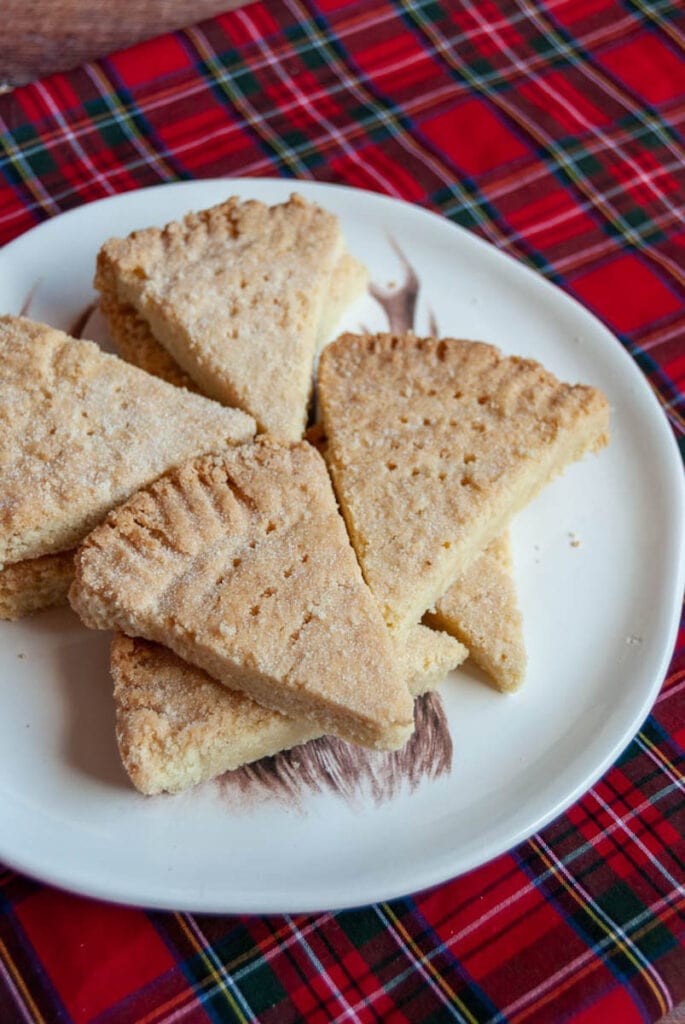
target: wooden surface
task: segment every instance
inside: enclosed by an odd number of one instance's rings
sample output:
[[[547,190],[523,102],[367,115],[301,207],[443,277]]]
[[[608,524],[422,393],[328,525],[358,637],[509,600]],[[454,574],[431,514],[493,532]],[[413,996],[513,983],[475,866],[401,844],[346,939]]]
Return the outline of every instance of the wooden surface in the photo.
[[[244,5],[245,0],[103,0],[0,0],[3,27],[0,31],[0,88],[7,89],[55,71],[63,71],[131,44],[203,19],[223,11]]]

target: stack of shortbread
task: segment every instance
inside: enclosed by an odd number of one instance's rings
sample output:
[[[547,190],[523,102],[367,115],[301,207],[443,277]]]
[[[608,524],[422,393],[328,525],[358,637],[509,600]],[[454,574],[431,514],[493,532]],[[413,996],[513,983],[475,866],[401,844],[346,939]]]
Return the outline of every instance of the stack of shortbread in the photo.
[[[161,229],[151,228],[106,243],[98,256],[96,283],[114,341],[129,364],[40,324],[10,317],[0,319],[0,407],[6,438],[0,474],[0,614],[11,618],[62,599],[76,569],[69,599],[87,626],[116,630],[111,651],[119,749],[132,782],[145,794],[183,789],[240,765],[327,733],[378,750],[403,746],[413,728],[413,697],[434,687],[470,653],[502,690],[520,684],[526,664],[506,530],[512,518],[563,466],[608,442],[608,404],[595,388],[562,384],[542,367],[476,342],[388,335],[343,335],[322,351],[317,376],[320,425],[303,441],[317,347],[329,338],[341,313],[365,286],[366,270],[347,253],[336,217],[295,197],[277,207],[234,199]]]

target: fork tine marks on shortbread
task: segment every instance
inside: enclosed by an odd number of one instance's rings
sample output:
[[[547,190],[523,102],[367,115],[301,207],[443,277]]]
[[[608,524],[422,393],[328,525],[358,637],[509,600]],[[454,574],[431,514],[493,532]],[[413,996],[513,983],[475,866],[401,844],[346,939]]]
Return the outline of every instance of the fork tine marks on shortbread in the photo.
[[[89,536],[76,557],[76,578],[69,598],[86,625],[119,630],[162,643],[227,686],[241,690],[268,708],[316,723],[323,733],[386,750],[403,745],[413,729],[413,706],[389,635],[372,595],[364,583],[337,507],[323,459],[305,441],[290,445],[265,441],[192,461],[154,483],[117,510]]]
[[[69,552],[108,511],[169,468],[203,452],[246,441],[254,435],[256,426],[251,416],[177,389],[102,351],[92,343],[74,339],[46,325],[18,317],[0,316],[0,428],[4,440],[0,452],[0,561],[5,564],[0,581],[0,617],[16,617],[63,600],[71,571]]]
[[[319,406],[327,441],[327,456],[341,508],[365,577],[392,629],[397,630],[417,621],[443,595],[481,550],[506,528],[511,518],[556,474],[587,451],[599,449],[608,441],[609,407],[605,397],[593,387],[564,385],[537,363],[516,357],[505,357],[493,346],[477,342],[384,334],[374,336],[346,334],[323,351],[318,369]]]

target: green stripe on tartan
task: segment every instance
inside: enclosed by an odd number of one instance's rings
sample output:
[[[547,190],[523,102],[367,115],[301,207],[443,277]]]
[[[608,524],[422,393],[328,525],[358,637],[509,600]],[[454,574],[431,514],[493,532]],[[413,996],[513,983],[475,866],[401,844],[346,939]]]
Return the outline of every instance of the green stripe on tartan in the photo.
[[[547,10],[534,8],[527,0],[518,0],[523,10],[527,12],[530,21],[535,24],[541,34],[539,38],[544,39],[546,45],[550,44],[562,62],[566,61],[573,66],[592,66],[592,54],[580,46],[572,36],[561,26],[556,26],[551,22]],[[665,145],[677,141],[677,137],[655,111],[649,112],[644,101],[639,106],[635,104],[631,115],[654,134],[661,137],[660,141]],[[602,77],[608,77],[601,71]],[[654,9],[660,6],[656,3]],[[620,91],[616,85],[616,90]]]
[[[175,180],[180,176],[166,161],[162,153],[152,148],[147,141],[148,127],[143,118],[142,109],[129,99],[128,104],[122,101],[118,92],[106,76],[102,65],[95,64],[90,66],[90,76],[100,91],[100,95],[105,108],[111,113],[112,117],[98,126],[98,131],[106,143],[113,147],[123,140],[132,143],[146,162],[156,168],[164,180]],[[138,122],[140,122],[143,129],[141,132]]]
[[[11,185],[26,187],[33,197],[37,205],[51,215],[59,212],[59,208],[49,193],[44,190],[41,184],[39,176],[35,174],[30,163],[27,167],[27,158],[20,148],[10,143],[11,136],[10,132],[0,132],[0,147],[6,154],[6,161],[0,161],[0,167]],[[42,146],[37,146],[33,157],[39,161],[41,156],[44,152]]]
[[[355,85],[363,94],[366,101],[351,109],[351,114],[367,135],[377,141],[388,137],[399,138],[404,132],[411,134],[412,120],[404,115],[400,107],[386,96],[382,101],[370,91],[363,75],[354,73],[349,66],[349,55],[339,40],[329,29],[323,15],[313,13],[311,17],[304,16],[305,12],[297,0],[293,0],[293,6],[297,6],[303,15],[298,26],[293,29],[293,37],[308,40],[308,45],[322,51],[322,61],[337,74],[341,84],[341,90],[348,88],[351,79],[355,79]],[[458,180],[445,186],[449,197],[459,199],[460,209],[466,210],[474,226],[493,225],[496,219],[490,212],[484,199],[470,196]],[[296,44],[296,52],[301,56],[305,50]],[[482,215],[481,210],[485,210],[487,216]]]
[[[641,251],[647,247],[640,233],[634,230],[628,222],[614,211],[610,212],[597,202],[598,194],[586,182],[585,176],[572,153],[573,146],[583,147],[582,141],[573,136],[561,143],[549,136],[542,143],[534,136],[541,155],[550,165],[549,156],[553,158],[549,169],[564,183],[565,178],[587,197],[593,206],[600,206],[604,218],[602,223],[607,232],[612,231],[628,243]],[[502,100],[496,97],[497,90],[489,90],[481,74],[473,70],[479,62],[474,62],[470,66],[448,59],[444,51],[450,46],[449,40],[443,40],[444,46],[433,37],[432,26],[423,19],[418,8],[408,0],[399,0],[408,20],[414,22],[421,32],[427,36],[452,72],[467,82],[472,88],[502,107]],[[538,269],[549,268],[546,273],[553,274],[552,266],[545,261]],[[504,109],[505,116],[515,117],[509,110]],[[567,59],[560,50],[559,57],[562,62]],[[653,125],[645,125],[652,131]],[[505,84],[511,89],[510,82]]]
[[[677,21],[682,17],[682,4],[664,0],[660,3],[649,4],[639,0],[623,0],[627,8],[640,15],[642,21],[651,21],[664,31],[664,33],[669,35],[670,20]]]
[[[293,144],[282,144],[283,136],[275,134],[268,125],[267,119],[255,111],[249,103],[248,94],[258,95],[260,89],[259,82],[243,64],[243,73],[239,76],[233,74],[232,68],[224,65],[220,56],[214,52],[202,33],[200,27],[185,29],[186,36],[191,40],[200,58],[199,67],[214,92],[222,99],[227,98],[234,108],[239,111],[245,122],[258,136],[267,155],[275,155],[277,162],[286,167],[295,176],[309,177],[307,165],[300,158],[300,150],[304,147],[300,139]],[[243,87],[239,87],[237,81],[238,76],[242,79]]]

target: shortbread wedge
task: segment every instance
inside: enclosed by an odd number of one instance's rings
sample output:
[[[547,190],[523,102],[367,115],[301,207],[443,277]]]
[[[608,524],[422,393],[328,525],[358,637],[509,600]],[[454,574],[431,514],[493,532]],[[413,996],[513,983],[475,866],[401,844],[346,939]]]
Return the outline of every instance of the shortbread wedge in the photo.
[[[536,362],[502,355],[494,346],[478,342],[390,335],[365,336],[346,334],[324,349],[318,368],[319,408],[327,441],[327,457],[340,505],[365,577],[391,629],[398,630],[416,622],[447,591],[474,558],[505,528],[513,515],[570,462],[608,443],[609,405],[600,391],[588,386],[563,384]]]
[[[9,564],[0,570],[0,620],[15,620],[44,608],[68,603],[68,592],[74,576],[73,563],[75,551],[71,550],[65,552],[50,554]]]
[[[240,692],[231,691],[163,646],[116,632],[112,641],[110,658],[116,713],[116,735],[122,762],[135,787],[147,795],[164,792],[177,793],[226,772],[318,737],[321,731],[311,723],[294,720],[262,707]],[[467,651],[457,640],[419,625],[409,630],[399,653],[400,664],[413,697],[434,688],[465,659]]]
[[[237,197],[161,228],[148,228],[105,243],[98,256],[95,287],[125,307],[132,307],[148,323],[149,331],[205,395],[253,414],[261,429],[286,440],[302,436],[311,388],[317,336],[336,263],[345,249],[337,217],[295,195],[286,203],[270,207],[256,201],[240,201]]]
[[[170,383],[193,390],[199,390],[197,385],[153,335],[148,323],[132,306],[119,302],[115,290],[106,290],[105,283],[100,298],[100,309],[108,325],[110,336],[122,358],[148,372],[162,378]],[[333,272],[317,333],[317,349],[331,338],[338,322],[349,305],[362,294],[366,287],[368,275],[365,267],[347,252],[339,258]]]
[[[437,602],[434,610],[424,616],[424,621],[435,629],[444,630],[465,644],[473,661],[487,674],[501,691],[514,691],[523,683],[526,667],[526,656],[522,621],[513,575],[510,537],[507,531],[491,543]]]
[[[512,690],[521,685],[525,674],[526,656],[521,615],[513,576],[510,539],[508,532],[494,540],[484,552],[475,558],[448,591],[439,599],[433,612],[424,614],[424,621],[434,629],[443,630],[460,640],[468,648],[470,656],[491,679],[500,690]],[[326,458],[327,440],[321,423],[314,423],[305,433],[305,439]]]
[[[165,645],[230,688],[240,689],[267,708],[316,723],[321,732],[383,750],[402,746],[413,729],[412,704],[388,630],[358,568],[321,456],[305,442],[286,444],[267,440],[191,461],[157,481],[116,510],[87,539],[75,557],[76,577],[69,598],[87,626],[121,630]]]
[[[0,317],[0,430],[3,441],[0,450],[0,563],[13,563],[74,548],[110,509],[165,471],[199,454],[251,439],[256,427],[251,417],[165,383],[84,341],[77,341],[48,326],[17,317]]]

